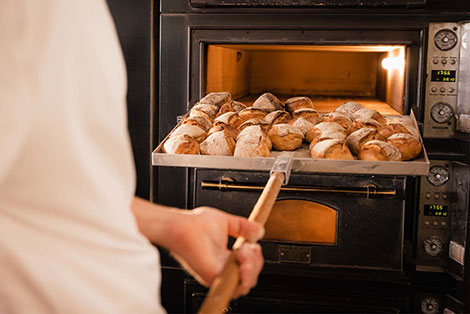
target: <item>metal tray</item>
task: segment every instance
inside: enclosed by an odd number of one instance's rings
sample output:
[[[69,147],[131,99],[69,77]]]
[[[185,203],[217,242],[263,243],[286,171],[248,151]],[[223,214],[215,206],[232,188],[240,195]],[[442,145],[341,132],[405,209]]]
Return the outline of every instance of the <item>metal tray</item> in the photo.
[[[308,145],[304,143],[302,147],[294,151],[292,170],[294,172],[327,173],[337,173],[379,175],[399,175],[412,176],[427,175],[429,168],[429,161],[423,144],[423,152],[420,157],[411,161],[403,161],[399,162],[387,161],[338,160],[316,159],[311,158]],[[152,165],[157,166],[185,167],[200,168],[264,171],[270,171],[274,163],[276,156],[281,152],[277,151],[271,151],[271,157],[244,157],[222,156],[194,155],[168,154],[163,152],[163,145],[171,134],[182,122],[180,122],[158,146],[152,153]],[[409,116],[400,116],[404,119],[410,119],[414,126],[418,129],[415,117],[413,113]],[[420,136],[421,145],[423,143]]]

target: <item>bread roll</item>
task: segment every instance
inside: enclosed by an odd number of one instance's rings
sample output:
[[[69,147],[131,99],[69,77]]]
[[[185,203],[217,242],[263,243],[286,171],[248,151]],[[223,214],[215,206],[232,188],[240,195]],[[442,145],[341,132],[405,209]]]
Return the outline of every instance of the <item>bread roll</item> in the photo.
[[[365,143],[362,147],[358,155],[358,160],[379,161],[400,161],[402,157],[400,151],[395,147],[389,143],[382,141],[377,140],[373,140]]]
[[[183,124],[188,124],[200,127],[202,129],[206,132],[209,130],[212,125],[212,123],[209,118],[206,117],[208,116],[201,116],[203,115],[199,116],[187,117],[183,122]]]
[[[311,99],[307,97],[301,96],[303,97],[296,97],[290,98],[286,101],[285,106],[286,110],[291,113],[299,109],[306,108],[314,109],[314,105]]]
[[[373,119],[361,118],[356,120],[351,124],[347,130],[347,133],[350,134],[362,128],[373,128],[377,130],[380,130],[383,126],[382,124],[375,120]]]
[[[319,158],[339,160],[355,160],[348,148],[344,143],[339,140],[335,139],[328,139],[319,142],[313,145],[310,145],[310,151],[312,158],[318,159]]]
[[[222,106],[227,103],[231,103],[231,94],[228,92],[213,92],[208,94],[199,101],[200,104],[207,104],[214,105],[220,108]]]
[[[322,122],[334,122],[339,123],[342,127],[346,129],[352,124],[352,120],[346,115],[343,114],[339,112],[333,112],[325,114],[322,118]]]
[[[268,113],[277,110],[284,110],[284,107],[282,103],[277,97],[270,93],[264,93],[264,94],[257,98],[253,104],[252,107],[258,109],[260,109]]]
[[[226,102],[228,103],[223,104],[220,108],[216,115],[216,117],[218,117],[228,112],[235,112],[231,105],[231,102]]]
[[[242,120],[246,121],[252,119],[264,119],[267,113],[260,109],[250,107],[245,109],[244,109],[237,113]]]
[[[244,137],[258,137],[260,136],[264,138],[265,142],[269,149],[270,151],[272,148],[272,143],[266,131],[263,129],[258,125],[252,125],[254,126],[249,126],[243,129],[240,133],[236,139],[238,141],[242,139]]]
[[[321,117],[320,116],[316,110],[311,108],[302,108],[293,112],[292,115],[293,119],[295,119],[301,117],[305,118],[311,122],[315,124],[319,123],[321,121]]]
[[[400,151],[402,160],[410,160],[415,158],[419,156],[422,150],[422,146],[419,140],[413,136],[409,134],[401,133],[397,133],[399,134],[394,134],[390,136],[386,141],[391,144],[395,147]]]
[[[302,141],[304,137],[302,133],[299,129],[292,125],[288,124],[277,124],[272,126],[268,133],[269,136],[273,145],[276,150],[285,150],[289,151],[294,150],[298,148],[302,145]]]
[[[305,118],[301,117],[289,121],[289,124],[291,124],[298,128],[303,134],[304,136],[305,137],[308,132],[309,131],[315,127],[315,125],[311,122]]]
[[[363,108],[363,106],[356,102],[350,101],[344,103],[335,109],[335,112],[338,112],[343,114],[349,117],[351,117],[354,113],[355,112]]]
[[[288,112],[280,110],[276,110],[268,114],[264,119],[264,121],[271,125],[271,126],[275,124],[288,123],[288,122],[291,118],[291,116]]]
[[[258,125],[267,131],[268,130],[270,125],[265,121],[261,119],[250,119],[241,124],[238,128],[240,131],[247,127],[255,125]]]
[[[219,124],[215,126],[214,126],[209,130],[208,135],[210,135],[217,132],[223,131],[226,135],[231,137],[235,140],[239,134],[240,133],[238,129],[234,128],[231,126],[227,124]]]
[[[343,141],[346,137],[345,129],[339,124],[335,122],[324,122],[317,124],[314,128],[309,130],[306,134],[306,138],[307,142],[312,143],[312,142],[316,143],[322,140],[327,139],[337,139]]]
[[[163,145],[163,149],[165,153],[172,154],[193,154],[200,155],[200,147],[198,142],[187,135],[183,135],[173,136],[168,138]]]
[[[194,125],[186,124],[182,124],[171,133],[170,137],[182,135],[186,135],[200,143],[201,142],[207,137],[207,133],[199,127]]]
[[[233,100],[232,99],[231,106],[234,111],[238,113],[239,112],[242,110],[247,108],[248,107],[244,104],[240,102]]]
[[[215,117],[219,109],[217,106],[208,104],[198,104],[194,106],[193,106],[190,111],[190,117],[197,116],[204,116],[208,118],[209,118],[212,122]]]
[[[381,140],[383,139],[378,133],[376,129],[372,128],[362,128],[350,134],[347,138],[347,144],[352,153],[356,154],[356,156],[359,152],[362,146],[367,142],[373,140]]]
[[[234,153],[234,157],[270,157],[270,151],[266,143],[265,139],[261,136],[246,136],[241,138],[237,141]]]
[[[380,113],[375,110],[366,108],[361,108],[363,109],[358,110],[353,113],[352,118],[355,120],[361,119],[362,120],[372,119],[378,121],[381,125],[386,125],[386,120]]]
[[[233,155],[235,148],[235,142],[233,138],[226,135],[224,131],[220,131],[210,134],[200,145],[200,150],[203,155],[231,156]]]
[[[218,117],[214,120],[214,125],[225,124],[227,124],[235,128],[237,128],[243,121],[238,115],[236,112],[228,112]]]

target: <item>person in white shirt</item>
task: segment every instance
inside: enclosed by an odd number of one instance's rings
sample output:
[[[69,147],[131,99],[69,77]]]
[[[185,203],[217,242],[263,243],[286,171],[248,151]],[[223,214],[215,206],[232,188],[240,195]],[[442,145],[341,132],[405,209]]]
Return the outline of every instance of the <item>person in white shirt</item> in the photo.
[[[226,247],[228,235],[244,236],[253,242],[262,237],[263,228],[242,218],[209,208],[186,211],[159,206],[134,197],[135,174],[126,121],[126,77],[124,64],[112,18],[104,0],[1,0],[0,5],[0,313],[164,313],[159,301],[160,273],[157,250],[149,243],[153,242],[170,250],[201,283],[208,285],[220,272],[230,252]],[[263,262],[260,246],[254,244],[243,247],[237,256],[241,264],[241,282],[234,297],[247,293],[255,284]]]

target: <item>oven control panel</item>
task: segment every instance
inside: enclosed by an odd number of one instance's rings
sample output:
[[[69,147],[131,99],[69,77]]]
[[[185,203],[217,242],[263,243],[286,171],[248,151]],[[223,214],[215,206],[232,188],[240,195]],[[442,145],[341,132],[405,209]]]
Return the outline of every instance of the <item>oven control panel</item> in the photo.
[[[449,229],[449,220],[451,200],[450,201],[451,186],[450,181],[451,167],[451,163],[447,161],[440,161],[432,160],[428,175],[421,177],[419,206],[417,252],[417,270],[439,272],[443,271],[445,265],[448,247]]]
[[[460,45],[460,25],[456,23],[431,23],[429,27],[428,42],[427,65],[424,126],[423,136],[426,138],[453,138],[455,131],[455,114],[457,103],[458,78]]]

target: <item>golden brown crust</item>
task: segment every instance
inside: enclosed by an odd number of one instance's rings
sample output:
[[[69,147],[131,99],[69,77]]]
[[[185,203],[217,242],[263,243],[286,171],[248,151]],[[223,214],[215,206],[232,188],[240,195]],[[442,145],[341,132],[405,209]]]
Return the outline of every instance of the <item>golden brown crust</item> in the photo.
[[[377,130],[373,128],[362,128],[350,134],[347,138],[347,144],[349,148],[354,154],[358,154],[363,145],[368,142],[372,140],[383,140],[382,136],[378,134]]]
[[[232,99],[231,106],[236,113],[237,111],[237,113],[241,111],[242,110],[247,108],[247,106],[241,102],[233,100]]]
[[[266,115],[266,111],[265,113],[263,110],[251,107],[250,107],[240,111],[238,114],[241,119],[245,121],[253,119],[264,119]]]
[[[228,112],[218,117],[214,120],[214,125],[224,124],[228,124],[233,127],[236,128],[242,123],[243,123],[243,121],[238,115],[236,112]]]
[[[209,130],[208,135],[210,135],[216,132],[224,131],[224,133],[228,136],[232,137],[235,140],[238,136],[240,132],[238,129],[234,128],[228,124],[219,124],[215,126],[214,126]]]
[[[303,108],[309,108],[314,109],[314,105],[311,99],[307,97],[303,96],[299,97],[296,97],[290,98],[286,101],[285,106],[286,110],[291,113],[292,113],[297,110]]]
[[[230,102],[226,102],[228,103],[223,104],[220,108],[216,115],[216,118],[228,112],[235,112],[235,111],[232,107]]]
[[[206,116],[201,116],[203,115],[199,116],[187,117],[183,122],[183,124],[188,124],[200,127],[202,129],[206,132],[209,130],[212,125],[211,120]]]
[[[410,134],[410,133],[407,129],[407,128],[400,124],[396,124],[394,123],[386,126],[379,131],[379,134],[385,139],[389,138],[390,136],[394,134],[401,133]]]
[[[311,108],[302,108],[297,110],[292,113],[292,118],[295,119],[301,117],[302,117],[308,120],[314,124],[316,124],[320,122],[321,121],[321,117],[320,116],[316,110]]]
[[[318,124],[312,129],[308,130],[305,136],[307,142],[312,143],[317,143],[322,140],[329,139],[337,139],[341,141],[345,141],[346,135],[344,128],[339,124],[335,122],[323,122]]]
[[[264,140],[262,136],[246,136],[239,139],[236,143],[234,154],[235,157],[270,157],[270,151]]]
[[[203,104],[207,104],[214,105],[220,108],[222,106],[227,103],[231,103],[231,94],[228,92],[213,92],[208,94],[199,101],[199,103]]]
[[[378,121],[381,125],[386,125],[386,120],[378,111],[371,109],[367,108],[363,108],[359,110],[358,110],[353,113],[352,118],[356,120],[361,119],[372,119]]]
[[[267,133],[261,126],[257,125],[252,125],[254,126],[249,126],[245,128],[241,131],[236,139],[236,141],[238,141],[244,137],[259,137],[259,136],[263,137],[265,143],[268,147],[270,151],[272,148],[272,143]]]
[[[228,156],[232,156],[234,152],[235,146],[235,140],[231,137],[226,135],[224,131],[220,131],[211,134],[207,139],[200,144],[200,150],[202,154],[207,155]]]
[[[277,124],[288,123],[291,118],[291,116],[288,112],[280,110],[276,110],[268,114],[264,119],[270,126]]]
[[[399,150],[401,154],[402,160],[409,160],[413,159],[417,157],[421,154],[422,150],[422,146],[419,140],[412,136],[408,134],[404,133],[398,133],[391,136],[386,141],[391,144]]]
[[[402,157],[400,151],[395,147],[389,143],[382,141],[377,140],[373,140],[364,144],[361,149],[358,155],[358,159],[362,160],[377,161],[400,161]]]
[[[345,160],[354,160],[353,156],[346,145],[340,141],[336,139],[327,139],[316,143],[310,144],[310,153],[312,158],[319,159],[324,159]]]
[[[239,131],[241,131],[246,128],[250,126],[258,125],[266,131],[269,129],[270,125],[265,121],[261,119],[256,119],[256,118],[254,119],[250,119],[242,123],[238,128]]]
[[[268,113],[277,110],[284,110],[284,106],[282,103],[277,97],[270,93],[264,93],[264,94],[257,98],[254,102],[251,108],[255,108],[260,109]]]
[[[163,148],[163,152],[170,154],[193,154],[200,155],[200,147],[198,142],[190,137],[186,135],[179,135],[181,136],[176,136],[168,138],[165,142]]]
[[[352,120],[347,116],[341,113],[337,112],[330,112],[332,113],[328,113],[322,117],[322,122],[334,122],[338,123],[343,127],[346,129],[352,124]]]
[[[268,133],[270,139],[273,144],[273,147],[277,150],[283,150],[290,151],[294,150],[298,148],[302,145],[303,135],[301,131],[294,126],[287,124],[277,124],[272,126]]]
[[[378,130],[382,129],[383,125],[377,121],[373,119],[360,119],[355,121],[349,126],[347,130],[347,134],[350,134],[362,128],[373,128],[377,130]]]
[[[182,124],[171,133],[170,137],[172,137],[182,135],[186,135],[194,139],[200,143],[201,142],[207,137],[207,133],[204,130],[197,126],[188,124]]]

